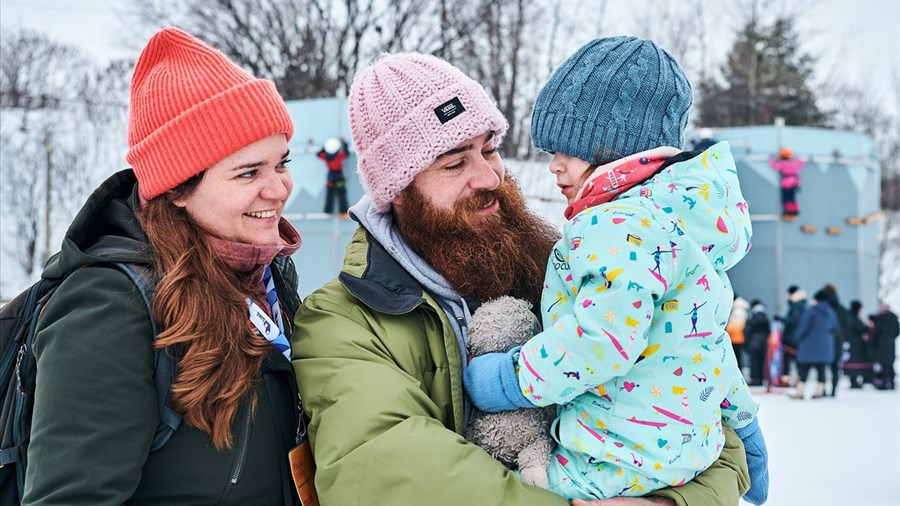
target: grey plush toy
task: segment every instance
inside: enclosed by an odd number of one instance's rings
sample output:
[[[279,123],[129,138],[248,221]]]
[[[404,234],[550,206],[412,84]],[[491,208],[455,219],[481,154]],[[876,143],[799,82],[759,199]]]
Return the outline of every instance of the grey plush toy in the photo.
[[[555,415],[555,406],[536,409],[522,409],[497,413],[485,413],[475,409],[471,421],[465,432],[465,438],[479,446],[509,469],[519,469],[522,482],[548,488],[547,473],[550,455],[554,444],[550,436],[550,425]],[[530,304],[523,300],[506,296],[484,303],[474,314],[469,323],[468,350],[471,357],[493,352],[505,352],[524,343],[541,329],[537,319],[530,309]]]

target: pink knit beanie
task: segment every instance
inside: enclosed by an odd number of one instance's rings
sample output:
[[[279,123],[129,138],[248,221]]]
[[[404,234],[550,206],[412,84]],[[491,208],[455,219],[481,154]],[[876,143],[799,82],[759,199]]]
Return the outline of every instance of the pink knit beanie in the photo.
[[[293,133],[293,123],[284,103],[271,81],[255,78],[232,62],[223,54],[184,32],[174,28],[165,28],[153,36],[139,57],[131,82],[127,161],[131,164],[138,180],[140,196],[148,200],[173,188],[243,147],[275,134],[284,133],[289,141]]]
[[[464,141],[489,131],[494,131],[498,143],[507,130],[507,122],[482,86],[445,61],[433,56],[416,53],[383,55],[357,75],[351,87],[349,99],[349,116],[351,132],[358,157],[358,171],[376,209],[383,212],[389,209],[393,199],[441,154],[459,145]]]

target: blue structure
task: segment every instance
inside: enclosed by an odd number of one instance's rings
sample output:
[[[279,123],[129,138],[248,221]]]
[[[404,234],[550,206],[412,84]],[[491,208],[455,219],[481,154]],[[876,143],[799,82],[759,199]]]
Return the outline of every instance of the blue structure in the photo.
[[[754,232],[752,248],[747,257],[729,272],[735,291],[747,300],[760,299],[776,314],[785,314],[785,289],[794,283],[811,294],[828,283],[834,284],[843,305],[856,298],[863,303],[864,311],[874,311],[877,305],[879,259],[880,173],[875,144],[871,138],[852,132],[803,127],[758,126],[716,129],[714,136],[717,141],[727,140],[732,146],[744,195],[749,203]],[[781,219],[780,175],[768,165],[769,158],[775,156],[781,146],[789,147],[797,158],[807,160],[800,174],[802,185],[797,197],[801,212],[794,222]]]
[[[344,249],[356,229],[356,222],[324,213],[327,167],[316,155],[326,139],[343,137],[350,142],[346,99],[335,98],[288,101],[287,106],[295,124],[295,134],[289,145],[291,162],[289,166],[292,174],[294,190],[285,210],[285,217],[291,221],[301,234],[303,241],[301,248],[294,256],[300,276],[299,294],[304,297],[337,275],[342,264]],[[344,165],[348,200],[352,206],[362,196],[363,191],[356,169],[356,157],[352,144],[349,156]]]
[[[878,288],[879,250],[877,217],[880,210],[880,173],[873,140],[858,133],[803,127],[760,126],[716,129],[713,138],[731,142],[744,194],[749,203],[754,229],[753,247],[746,258],[729,272],[735,291],[748,300],[759,298],[776,314],[784,314],[786,287],[794,283],[811,294],[828,282],[834,284],[843,303],[859,298],[867,312],[876,308]],[[290,144],[294,190],[285,213],[303,236],[303,245],[294,258],[300,274],[300,294],[304,297],[339,273],[345,248],[357,227],[356,222],[323,213],[327,168],[315,155],[328,137],[350,137],[345,99],[339,97],[288,102],[287,106],[295,122],[296,132]],[[551,222],[560,223],[565,204],[551,184],[545,163],[507,162],[529,198],[533,209],[546,214]],[[801,173],[800,214],[795,222],[781,220],[780,175],[767,164],[783,145],[791,148],[795,156],[807,161]],[[364,194],[356,169],[356,155],[351,144],[351,155],[344,166],[349,203],[354,204]]]

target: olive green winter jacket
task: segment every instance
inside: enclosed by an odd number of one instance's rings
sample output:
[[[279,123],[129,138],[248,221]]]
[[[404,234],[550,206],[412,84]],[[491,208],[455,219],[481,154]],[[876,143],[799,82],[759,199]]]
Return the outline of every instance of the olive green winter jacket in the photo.
[[[297,390],[290,363],[273,347],[260,371],[256,385],[257,402],[254,414],[249,409],[249,399],[239,407],[233,422],[233,448],[217,451],[208,435],[183,422],[164,447],[154,452],[149,451],[159,420],[154,377],[153,333],[147,308],[133,282],[122,271],[108,265],[112,261],[146,264],[151,259],[145,236],[134,215],[136,198],[134,174],[129,169],[112,176],[91,196],[68,231],[60,253],[50,261],[42,276],[52,278],[69,275],[50,299],[40,318],[34,344],[37,366],[34,414],[25,485],[25,504],[56,505],[115,505],[124,504],[189,505],[212,504],[257,505],[293,504],[294,500],[286,456],[294,444],[298,422]],[[281,258],[272,263],[279,300],[287,315],[292,315],[300,302],[296,292],[296,274],[289,258]],[[85,252],[96,244],[114,244],[116,252],[98,256]]]
[[[550,492],[522,484],[517,477],[481,449],[463,440],[463,402],[462,365],[457,341],[447,317],[434,299],[362,228],[358,229],[347,250],[341,275],[309,296],[298,311],[292,344],[293,361],[305,410],[311,419],[310,432],[317,468],[316,485],[322,506],[387,505],[565,505],[566,501]],[[674,498],[679,505],[735,505],[749,486],[743,446],[734,432],[728,428],[725,448],[720,459],[699,477],[680,488],[659,490],[654,494]]]

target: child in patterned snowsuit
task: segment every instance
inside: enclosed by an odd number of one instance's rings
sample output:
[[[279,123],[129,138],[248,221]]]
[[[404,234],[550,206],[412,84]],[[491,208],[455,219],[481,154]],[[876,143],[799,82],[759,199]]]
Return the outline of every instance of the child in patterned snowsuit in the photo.
[[[552,433],[559,445],[548,466],[550,489],[568,498],[592,499],[643,495],[660,488],[685,484],[718,458],[724,439],[722,419],[745,441],[752,484],[745,498],[759,505],[766,500],[768,479],[765,444],[756,419],[757,407],[740,372],[725,328],[734,294],[726,273],[750,248],[751,224],[728,143],[722,142],[701,153],[680,151],[692,97],[690,86],[676,61],[650,41],[628,37],[597,39],[583,47],[558,68],[538,96],[532,120],[532,140],[536,147],[555,155],[549,166],[569,203],[563,235],[551,253],[541,302],[544,330],[519,349],[473,358],[465,373],[466,390],[479,409],[498,410],[558,404]]]

